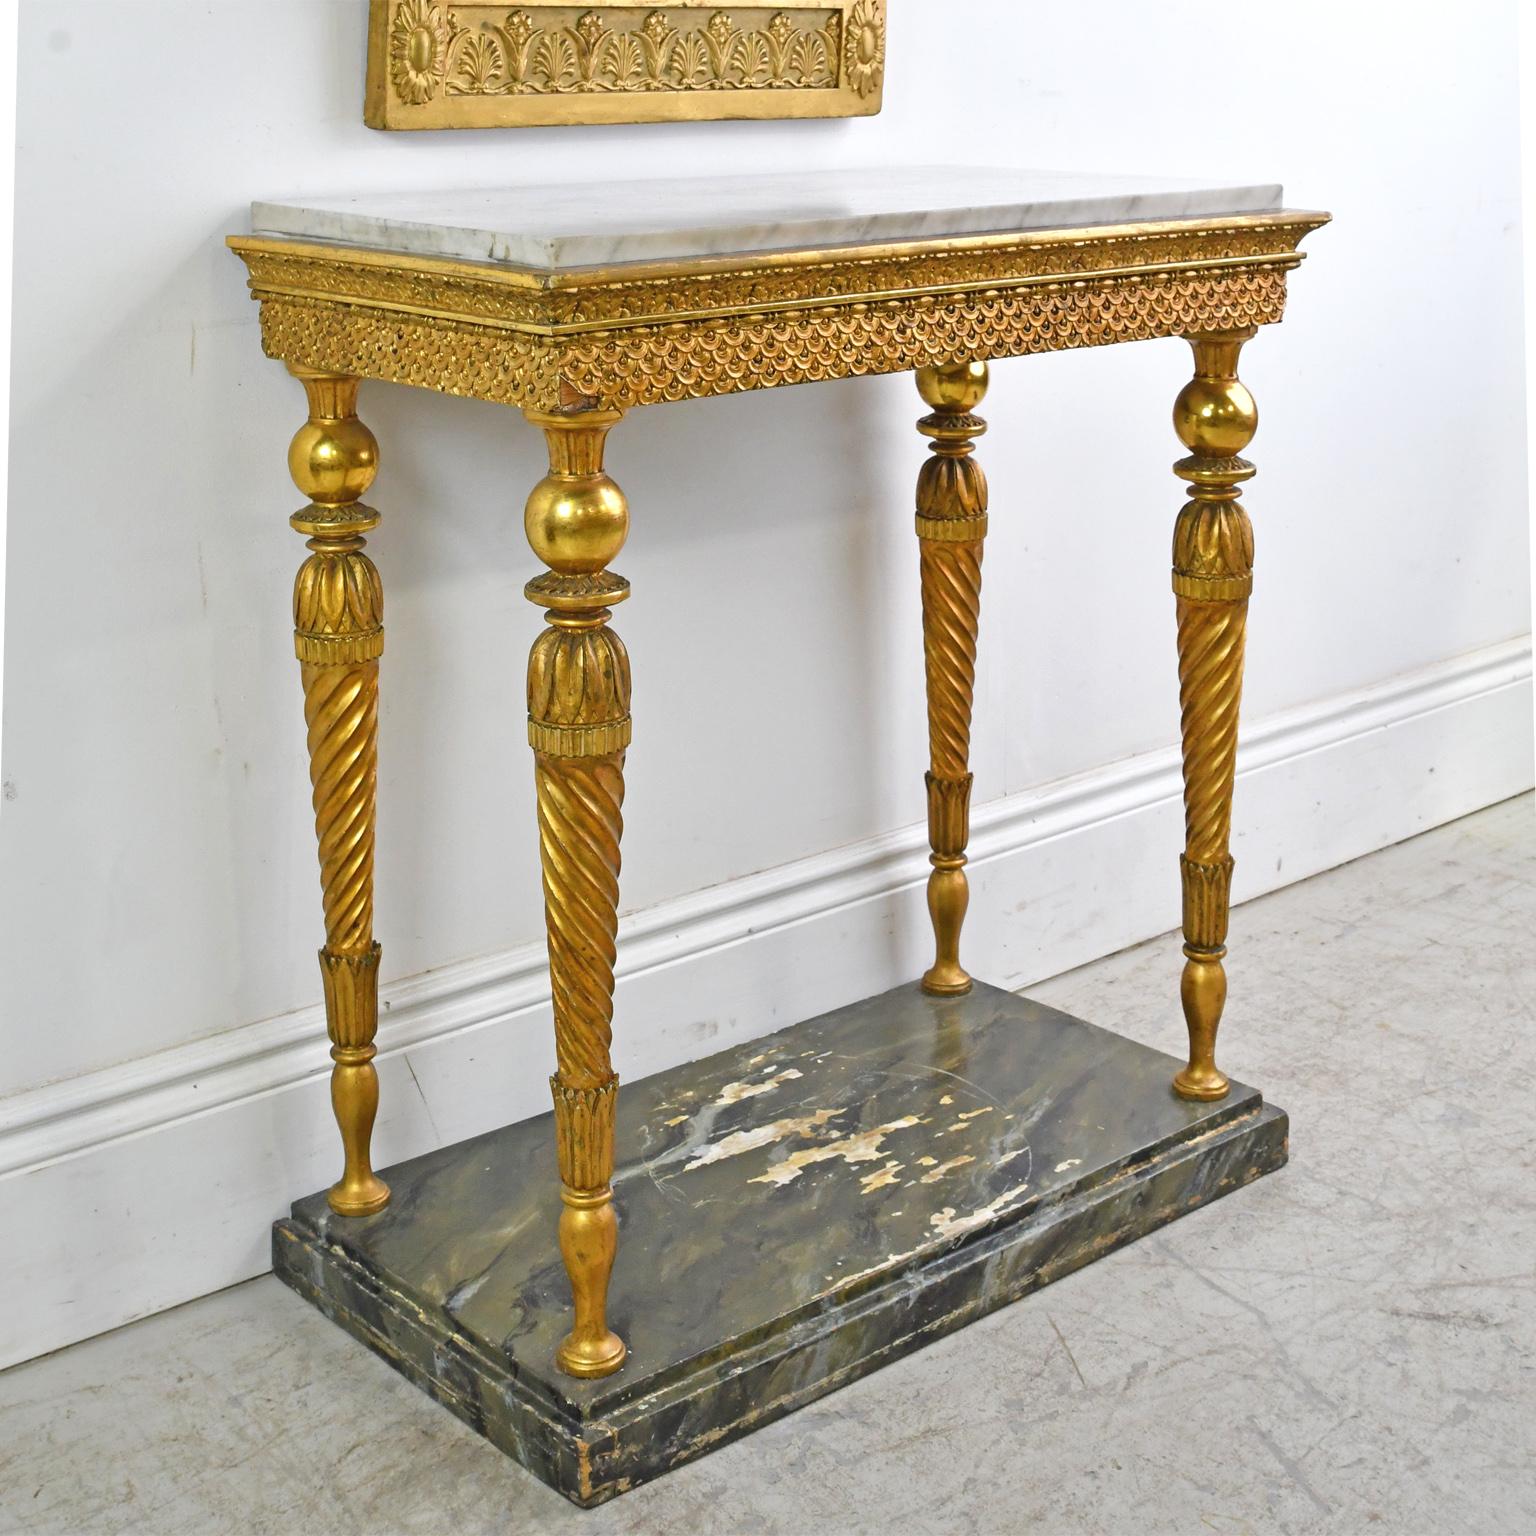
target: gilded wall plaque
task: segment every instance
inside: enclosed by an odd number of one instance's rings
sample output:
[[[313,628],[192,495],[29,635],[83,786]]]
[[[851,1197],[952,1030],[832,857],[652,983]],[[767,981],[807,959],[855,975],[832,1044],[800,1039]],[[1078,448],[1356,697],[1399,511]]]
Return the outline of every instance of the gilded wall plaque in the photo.
[[[774,5],[720,5],[714,0],[677,0],[667,5],[635,0],[586,7],[552,0],[482,3],[476,0],[371,0],[365,120],[373,128],[400,130],[745,118],[799,118],[872,115],[881,107],[885,58],[886,0],[780,0]]]

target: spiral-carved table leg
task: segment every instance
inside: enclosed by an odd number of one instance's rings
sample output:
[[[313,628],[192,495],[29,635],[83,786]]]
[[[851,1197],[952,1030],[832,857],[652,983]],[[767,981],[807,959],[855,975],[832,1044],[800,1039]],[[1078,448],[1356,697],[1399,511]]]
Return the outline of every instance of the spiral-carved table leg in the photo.
[[[364,534],[379,524],[379,514],[360,502],[377,469],[377,441],[355,414],[358,379],[289,366],[306,388],[310,417],[294,438],[289,451],[289,472],[310,503],[289,520],[311,549],[297,576],[294,593],[295,650],[301,664],[316,831],[319,843],[326,939],[320,955],[333,1068],[330,1094],[344,1147],[344,1171],[327,1196],[332,1208],[341,1215],[367,1215],[387,1205],[390,1190],[372,1171],[370,1141],[378,1103],[378,1079],[374,1066],[379,948],[372,936],[379,657],[383,650],[382,589],[378,571],[364,551]]]
[[[959,961],[959,937],[969,901],[965,869],[972,779],[968,763],[978,630],[982,555],[987,523],[987,481],[972,455],[974,439],[985,431],[985,421],[973,413],[989,385],[985,362],[960,362],[917,370],[917,387],[932,413],[919,420],[918,430],[931,439],[931,455],[923,466],[918,480],[916,527],[919,541],[930,759],[926,780],[932,869],[926,893],[936,941],[936,960],[921,980],[924,991],[937,995],[968,993],[973,982]]]
[[[1189,483],[1188,500],[1178,516],[1174,535],[1172,579],[1177,608],[1186,842],[1181,861],[1185,966],[1180,991],[1190,1041],[1189,1064],[1174,1077],[1175,1090],[1187,1099],[1212,1100],[1225,1096],[1230,1085],[1215,1063],[1215,1041],[1227,991],[1224,963],[1233,862],[1229,847],[1247,608],[1252,585],[1253,537],[1250,521],[1240,501],[1240,485],[1254,474],[1254,466],[1238,456],[1257,430],[1257,411],[1251,395],[1237,378],[1239,350],[1255,329],[1191,336],[1196,374],[1179,395],[1174,411],[1175,430],[1191,454],[1177,463],[1174,472]]]
[[[540,843],[558,1069],[551,1080],[562,1202],[558,1239],[574,1298],[574,1328],[557,1349],[557,1365],[573,1377],[605,1377],[623,1364],[626,1345],[606,1324],[606,1297],[618,1240],[611,1185],[617,1084],[610,1057],[625,749],[630,739],[630,672],[626,648],[608,625],[611,605],[629,596],[628,582],[606,569],[627,536],[628,512],[622,492],[603,471],[603,440],[620,413],[529,414],[546,435],[551,470],[528,499],[524,524],[535,554],[551,569],[526,587],[528,599],[546,608],[548,626],[532,646],[528,676],[529,739],[535,755]]]

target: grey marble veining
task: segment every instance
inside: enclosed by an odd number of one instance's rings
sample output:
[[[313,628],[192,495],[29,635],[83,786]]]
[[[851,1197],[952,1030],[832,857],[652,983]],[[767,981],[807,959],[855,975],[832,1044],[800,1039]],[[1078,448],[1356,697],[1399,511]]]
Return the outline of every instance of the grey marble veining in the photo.
[[[476,190],[370,193],[254,202],[252,232],[555,271],[589,266],[758,252],[1274,211],[1281,207],[1281,186],[978,167],[899,167],[597,184],[569,183]]]

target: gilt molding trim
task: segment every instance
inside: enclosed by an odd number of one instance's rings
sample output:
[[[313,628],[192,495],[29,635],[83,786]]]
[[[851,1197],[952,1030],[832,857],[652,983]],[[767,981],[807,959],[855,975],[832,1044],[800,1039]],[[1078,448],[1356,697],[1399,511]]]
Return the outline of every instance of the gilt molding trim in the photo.
[[[229,243],[247,263],[267,354],[296,364],[398,382],[540,411],[612,409],[802,382],[900,371],[961,357],[989,358],[1273,323],[1283,316],[1286,274],[1303,259],[1297,245],[1326,216],[1286,212],[1071,231],[1048,231],[595,268],[559,273],[259,237],[233,237]]]
[[[718,0],[617,0],[589,6],[556,0],[371,0],[364,118],[370,127],[395,130],[749,118],[799,118],[868,115],[880,111],[885,70],[886,0],[779,0],[765,4],[723,4]]]
[[[749,314],[990,289],[1027,283],[1275,263],[1294,267],[1302,258],[1298,243],[1327,220],[1324,214],[1284,212],[1163,223],[942,238],[835,249],[813,248],[745,256],[642,262],[550,274],[509,264],[479,263],[266,236],[232,236],[228,243],[248,265],[252,296],[323,300],[470,322],[538,335],[562,335],[669,320]]]

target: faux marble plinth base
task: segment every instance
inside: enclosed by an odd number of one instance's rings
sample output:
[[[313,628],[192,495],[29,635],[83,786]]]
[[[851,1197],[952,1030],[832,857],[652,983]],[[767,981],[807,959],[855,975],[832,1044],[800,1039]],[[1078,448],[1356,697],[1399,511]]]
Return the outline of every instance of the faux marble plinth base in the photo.
[[[621,1088],[615,1187],[622,1232],[608,1315],[631,1351],[621,1372],[602,1381],[576,1382],[553,1369],[553,1348],[568,1325],[569,1290],[554,1246],[558,1209],[551,1116],[520,1123],[385,1170],[394,1203],[372,1218],[336,1218],[317,1193],[274,1228],[274,1266],[279,1277],[530,1470],[578,1504],[593,1505],[790,1411],[1284,1164],[1287,1117],[1240,1084],[1218,1105],[1185,1103],[1170,1091],[1175,1059],[1025,999],[979,984],[967,998],[933,999],[908,985],[712,1057]]]

